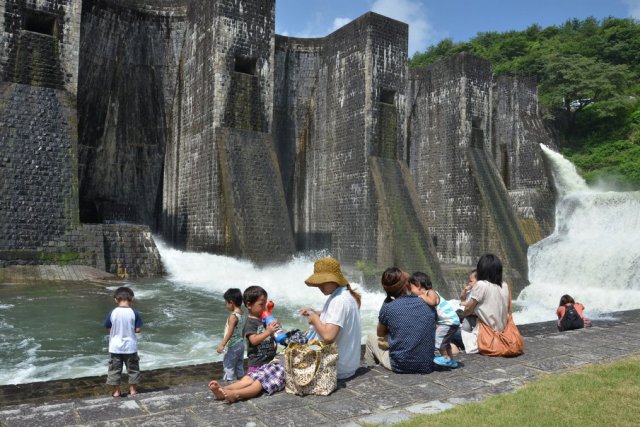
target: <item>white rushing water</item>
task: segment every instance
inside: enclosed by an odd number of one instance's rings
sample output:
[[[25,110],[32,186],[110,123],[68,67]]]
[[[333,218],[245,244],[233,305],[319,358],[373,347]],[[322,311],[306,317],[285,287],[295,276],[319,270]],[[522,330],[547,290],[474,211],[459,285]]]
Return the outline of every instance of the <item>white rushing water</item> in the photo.
[[[215,351],[221,339],[228,314],[221,295],[229,288],[236,287],[242,290],[251,285],[259,285],[265,288],[276,305],[274,313],[286,330],[307,328],[307,321],[298,314],[298,309],[306,305],[320,310],[327,298],[318,289],[307,287],[303,282],[313,271],[313,261],[320,255],[296,257],[285,263],[262,267],[238,259],[210,254],[179,251],[157,242],[168,277],[132,281],[127,283],[135,292],[134,308],[140,311],[144,324],[142,332],[138,337],[142,370],[222,361],[223,356]],[[40,283],[20,286],[0,285],[0,384],[13,384],[97,375],[104,375],[106,371],[108,337],[102,323],[113,306],[113,293],[120,283],[105,287],[82,283],[74,284]],[[354,282],[353,286],[362,294],[362,334],[375,329],[378,311],[384,298],[382,292],[370,292]]]
[[[556,319],[555,314],[561,295],[568,294],[585,305],[587,316],[594,318],[601,317],[603,313],[640,308],[640,238],[640,192],[618,192],[590,189],[576,171],[574,165],[559,154],[542,145],[544,152],[550,162],[559,199],[556,208],[556,228],[553,234],[528,249],[529,277],[531,285],[524,289],[516,303],[522,310],[514,315],[517,324]]]
[[[259,285],[267,291],[269,299],[274,301],[277,311],[285,310],[290,317],[298,317],[297,310],[305,305],[320,310],[327,298],[318,289],[306,286],[304,280],[312,274],[314,259],[327,254],[320,254],[315,256],[303,255],[296,256],[290,262],[260,267],[248,261],[223,256],[204,253],[184,252],[170,247],[156,239],[164,266],[168,273],[167,279],[176,284],[190,288],[221,294],[231,287],[236,287],[242,290],[251,285]],[[359,284],[351,281],[351,286],[362,295],[361,310],[363,326],[372,327],[376,324],[378,311],[384,299],[384,293],[367,291]]]

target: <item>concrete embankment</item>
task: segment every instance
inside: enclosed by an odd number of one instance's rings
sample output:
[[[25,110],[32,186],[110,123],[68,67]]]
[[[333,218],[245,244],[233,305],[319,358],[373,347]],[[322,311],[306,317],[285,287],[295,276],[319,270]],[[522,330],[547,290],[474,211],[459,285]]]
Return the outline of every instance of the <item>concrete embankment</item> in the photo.
[[[613,313],[610,320],[596,320],[591,328],[558,334],[554,321],[520,326],[526,342],[526,353],[520,357],[508,359],[459,354],[460,367],[452,371],[438,371],[428,375],[398,375],[380,368],[361,368],[355,378],[341,383],[336,391],[327,397],[312,396],[300,397],[283,392],[232,404],[216,401],[206,387],[208,379],[220,377],[220,364],[214,364],[147,371],[141,392],[136,398],[111,398],[104,384],[104,376],[19,385],[0,386],[0,426],[80,425],[85,426],[174,426],[179,425],[198,426],[221,425],[229,426],[344,425],[355,426],[367,423],[391,423],[408,419],[417,414],[434,413],[467,402],[479,401],[496,394],[513,392],[545,373],[559,373],[583,366],[640,354],[640,310]]]
[[[0,284],[30,284],[42,282],[96,282],[114,281],[119,280],[115,275],[92,267],[80,265],[14,265],[9,267],[0,268]]]

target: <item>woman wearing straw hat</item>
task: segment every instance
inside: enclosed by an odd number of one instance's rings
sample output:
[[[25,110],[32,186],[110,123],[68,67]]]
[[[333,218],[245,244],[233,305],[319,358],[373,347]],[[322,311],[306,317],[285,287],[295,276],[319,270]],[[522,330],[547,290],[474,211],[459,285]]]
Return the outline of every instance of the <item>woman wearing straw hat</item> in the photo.
[[[314,273],[304,282],[311,287],[317,287],[325,295],[329,295],[320,314],[308,307],[300,308],[300,313],[306,317],[314,332],[310,339],[315,339],[319,338],[328,344],[336,342],[338,353],[338,364],[337,379],[345,379],[354,375],[360,363],[361,330],[359,309],[360,305],[360,295],[353,290],[347,280],[342,274],[339,262],[332,258],[321,258],[314,263]]]
[[[379,311],[379,321],[376,332],[369,335],[367,340],[364,361],[366,365],[371,366],[378,363],[387,369],[400,373],[429,373],[433,371],[433,359],[435,344],[436,313],[434,309],[427,305],[418,297],[410,292],[408,284],[409,275],[395,267],[386,269],[382,276],[381,283],[388,297]]]

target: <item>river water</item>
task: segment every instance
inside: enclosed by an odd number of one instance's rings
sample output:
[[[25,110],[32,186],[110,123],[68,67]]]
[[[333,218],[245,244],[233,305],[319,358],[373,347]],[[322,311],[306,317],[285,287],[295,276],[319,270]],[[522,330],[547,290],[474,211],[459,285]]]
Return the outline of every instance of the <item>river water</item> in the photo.
[[[585,305],[587,315],[596,319],[611,311],[640,308],[640,242],[637,231],[640,227],[640,192],[615,192],[588,188],[571,163],[558,154],[544,149],[551,164],[560,198],[557,208],[555,233],[529,248],[530,286],[523,291],[515,303],[515,321],[519,323],[553,320],[560,297],[566,292]],[[303,282],[313,270],[313,260],[322,254],[296,257],[288,263],[260,268],[249,262],[216,255],[177,251],[157,242],[168,274],[166,278],[141,280],[129,283],[136,295],[134,306],[139,310],[145,324],[138,341],[142,370],[211,362],[222,359],[214,350],[221,339],[227,314],[221,295],[230,287],[244,288],[254,284],[263,286],[276,305],[274,312],[286,329],[304,328],[306,324],[297,314],[297,307],[306,306],[321,308],[326,298],[319,290],[306,287]],[[0,285],[0,384],[12,384],[106,374],[108,338],[102,324],[113,304],[111,295],[116,288],[87,284],[52,283],[28,285]],[[381,293],[368,291],[356,284],[362,294],[363,335],[374,330],[378,311],[384,298]]]
[[[211,254],[183,252],[170,248],[157,239],[163,262],[168,274],[165,278],[140,280],[127,283],[135,292],[134,307],[140,312],[144,323],[143,332],[138,335],[142,370],[213,362],[223,359],[215,350],[222,337],[227,315],[222,295],[230,287],[244,288],[255,284],[264,287],[275,304],[274,313],[286,329],[305,329],[306,323],[296,312],[302,305],[321,309],[326,298],[318,289],[306,287],[304,281],[313,271],[313,262],[320,254],[297,257],[286,264],[260,268],[249,262]],[[31,285],[0,285],[0,384],[12,384],[106,374],[108,337],[102,325],[113,304],[112,293],[120,284],[109,287],[84,284],[43,283]],[[373,330],[377,321],[377,313],[384,297],[381,293],[369,292],[354,284],[363,297],[361,312],[364,332]]]

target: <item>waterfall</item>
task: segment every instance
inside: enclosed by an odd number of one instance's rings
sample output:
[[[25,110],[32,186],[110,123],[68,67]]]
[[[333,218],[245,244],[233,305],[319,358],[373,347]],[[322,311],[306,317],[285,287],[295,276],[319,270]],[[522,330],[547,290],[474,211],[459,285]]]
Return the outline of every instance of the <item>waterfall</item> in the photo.
[[[516,303],[521,310],[514,314],[517,323],[525,323],[555,319],[555,313],[561,296],[566,293],[585,305],[587,316],[594,318],[608,312],[640,308],[640,241],[637,230],[640,226],[640,192],[624,192],[600,191],[589,188],[571,163],[559,154],[542,145],[543,151],[551,166],[558,197],[556,209],[556,226],[554,232],[547,238],[529,247],[528,258],[530,285],[522,291]]]
[[[295,255],[289,262],[262,266],[258,266],[248,261],[220,255],[180,251],[169,247],[156,237],[155,239],[162,258],[163,264],[168,273],[167,279],[180,286],[221,295],[231,286],[242,290],[251,285],[261,285],[268,293],[269,298],[275,302],[277,308],[285,309],[292,317],[302,305],[321,309],[327,297],[318,290],[305,285],[304,280],[312,274],[315,259],[328,255],[324,253]],[[374,323],[377,319],[377,315],[384,299],[384,293],[367,291],[359,284],[352,281],[351,286],[362,294],[362,302],[361,313],[364,323]]]
[[[584,179],[577,172],[575,165],[558,153],[541,144],[542,151],[546,157],[550,162],[552,166],[551,170],[553,177],[555,188],[560,198],[570,193],[584,191],[588,191],[589,189]]]

